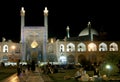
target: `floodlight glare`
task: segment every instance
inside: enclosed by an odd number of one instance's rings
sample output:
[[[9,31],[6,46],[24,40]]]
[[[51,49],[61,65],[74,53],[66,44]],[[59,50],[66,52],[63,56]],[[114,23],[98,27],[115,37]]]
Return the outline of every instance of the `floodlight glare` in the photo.
[[[109,69],[112,67],[110,65],[106,65],[106,68]]]

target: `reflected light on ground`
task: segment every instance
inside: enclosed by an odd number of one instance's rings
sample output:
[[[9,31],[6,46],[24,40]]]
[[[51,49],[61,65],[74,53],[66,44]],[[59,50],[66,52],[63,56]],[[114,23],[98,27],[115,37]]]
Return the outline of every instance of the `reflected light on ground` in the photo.
[[[10,82],[18,82],[16,81],[18,77],[16,76],[17,77],[13,77]]]
[[[12,78],[8,81],[11,82],[21,82],[17,80],[19,80],[19,77],[15,76],[16,77],[10,77]]]

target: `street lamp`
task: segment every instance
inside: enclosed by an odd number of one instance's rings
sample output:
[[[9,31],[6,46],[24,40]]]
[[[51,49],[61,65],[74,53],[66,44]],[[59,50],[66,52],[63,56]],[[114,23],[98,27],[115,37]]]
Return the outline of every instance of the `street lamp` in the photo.
[[[106,68],[108,71],[107,75],[108,73],[108,79],[110,76],[110,72],[111,66],[110,65],[106,65]]]
[[[112,67],[110,65],[106,65],[106,69],[110,70],[109,69]]]

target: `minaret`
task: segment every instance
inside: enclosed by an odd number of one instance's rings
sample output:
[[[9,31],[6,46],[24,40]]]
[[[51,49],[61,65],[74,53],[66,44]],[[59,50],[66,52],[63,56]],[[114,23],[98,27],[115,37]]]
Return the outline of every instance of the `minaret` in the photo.
[[[21,58],[24,62],[25,60],[25,47],[24,43],[25,45],[24,38],[24,32],[25,20],[25,12],[24,7],[22,7],[20,12],[21,18],[21,39],[20,39],[22,44],[21,47],[21,57],[23,58]]]
[[[93,37],[91,31],[91,22],[88,22],[88,26],[89,32],[88,31],[89,35],[89,40],[92,41],[93,41]]]
[[[48,11],[46,6],[44,12],[43,10],[44,14],[44,26],[46,30],[44,31],[46,32],[44,38],[45,36],[44,40],[43,47],[43,61],[46,62],[47,62],[47,55],[45,54],[47,54],[46,50],[47,48],[48,36]]]
[[[48,11],[46,6],[44,12],[43,10],[44,14],[44,25],[46,29],[46,37],[48,42]]]
[[[68,25],[66,29],[67,33],[67,38],[71,38],[70,37],[69,31],[70,29]]]
[[[23,41],[23,31],[25,24],[25,12],[24,7],[22,7],[20,12],[21,18],[21,39],[19,40]]]

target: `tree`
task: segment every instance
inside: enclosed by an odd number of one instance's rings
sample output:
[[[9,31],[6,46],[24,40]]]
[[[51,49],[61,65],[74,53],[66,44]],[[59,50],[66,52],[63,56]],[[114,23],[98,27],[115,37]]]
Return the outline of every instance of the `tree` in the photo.
[[[120,54],[116,54],[110,53],[112,54],[107,54],[104,58],[104,60],[102,64],[100,66],[101,72],[107,74],[109,70],[110,75],[113,74],[117,73],[119,70],[118,66],[117,66],[119,62],[120,58]],[[106,67],[106,65],[109,65],[110,67],[108,70]]]

